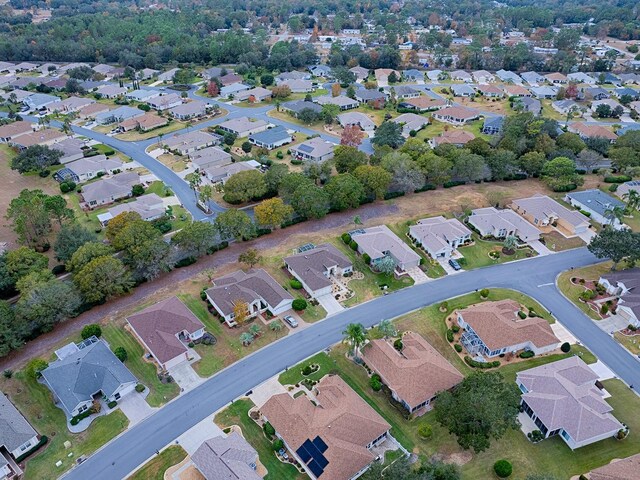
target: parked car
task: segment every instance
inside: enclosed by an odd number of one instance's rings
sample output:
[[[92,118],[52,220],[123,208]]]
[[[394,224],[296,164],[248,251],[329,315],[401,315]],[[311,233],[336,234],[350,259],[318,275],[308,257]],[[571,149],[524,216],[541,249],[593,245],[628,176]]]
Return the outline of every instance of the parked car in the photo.
[[[456,271],[462,270],[461,269],[461,267],[459,263],[454,259],[449,259],[448,264]]]
[[[289,324],[292,328],[294,328],[298,327],[298,322],[296,319],[289,315],[288,315],[284,317],[284,321]]]

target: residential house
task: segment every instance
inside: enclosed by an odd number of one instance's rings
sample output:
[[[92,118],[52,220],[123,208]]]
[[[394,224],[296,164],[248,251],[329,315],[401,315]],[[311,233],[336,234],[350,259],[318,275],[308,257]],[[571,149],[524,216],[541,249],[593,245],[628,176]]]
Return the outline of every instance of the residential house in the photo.
[[[0,480],[19,478],[23,473],[16,461],[21,456],[35,447],[38,443],[38,434],[30,424],[24,417],[2,392],[0,392]]]
[[[624,96],[629,96],[632,100],[636,100],[640,99],[640,91],[627,87],[623,87],[621,88],[617,88],[613,90],[613,94],[619,99],[620,99]]]
[[[87,142],[79,138],[69,137],[55,144],[52,148],[61,152],[63,155],[60,159],[60,164],[65,164],[83,158],[86,150],[88,149]]]
[[[582,212],[589,212],[590,218],[602,225],[612,225],[614,229],[618,230],[623,228],[621,222],[612,213],[616,207],[624,210],[625,204],[619,200],[605,193],[598,189],[592,189],[583,191],[566,193],[565,200]]]
[[[56,352],[58,359],[41,372],[44,383],[53,393],[55,402],[69,417],[73,417],[90,409],[94,401],[99,400],[105,397],[108,402],[119,400],[134,391],[137,381],[136,377],[129,371],[122,361],[117,358],[105,342],[93,337],[77,345],[72,343]]]
[[[586,124],[581,122],[569,124],[568,131],[578,134],[582,139],[595,138],[602,138],[608,140],[611,144],[617,139],[617,135],[607,128],[601,125]]]
[[[243,81],[243,77],[232,72],[230,72],[226,74],[219,77],[219,79],[220,83],[224,86],[229,86]]]
[[[568,73],[567,77],[569,81],[581,84],[594,85],[597,83],[595,78],[583,72],[575,72],[573,73]]]
[[[385,225],[381,225],[351,232],[351,237],[357,244],[357,251],[362,255],[367,254],[371,260],[370,264],[374,267],[386,257],[391,257],[396,264],[396,269],[397,273],[401,274],[413,268],[417,268],[420,264],[421,257]]]
[[[446,100],[440,99],[436,99],[429,97],[425,96],[421,96],[416,98],[404,100],[398,104],[398,107],[422,113],[439,109],[444,108],[447,104]]]
[[[426,72],[427,78],[433,82],[437,82],[441,80],[441,75],[442,77],[444,73],[442,70],[436,69],[435,70],[431,70]]]
[[[337,375],[326,375],[314,388],[314,400],[305,395],[295,398],[287,392],[273,395],[260,409],[264,417],[274,428],[278,437],[282,439],[288,449],[312,480],[323,478],[334,480],[352,480],[363,474],[378,455],[372,452],[373,448],[383,443],[389,435],[390,425],[348,385]]]
[[[169,110],[170,115],[175,118],[182,121],[186,121],[203,117],[206,115],[211,107],[211,105],[203,101],[193,100],[186,103],[183,103],[174,107]]]
[[[142,132],[145,132],[167,125],[169,121],[167,118],[161,117],[155,113],[151,112],[146,112],[144,115],[128,118],[119,123],[118,127],[121,132],[125,132],[133,130],[138,130]]]
[[[138,174],[134,172],[121,172],[109,178],[103,178],[95,182],[83,186],[81,194],[83,199],[83,206],[90,209],[132,196],[132,189],[134,185],[140,184],[140,179]]]
[[[554,73],[549,73],[544,76],[547,81],[552,84],[565,84],[569,82],[568,78],[564,74],[557,72],[552,72]]]
[[[39,111],[43,109],[49,105],[53,103],[61,101],[59,97],[51,95],[39,93],[35,93],[28,96],[23,99],[23,103],[30,109],[34,111]]]
[[[640,326],[640,268],[631,268],[631,269],[619,271],[613,271],[601,276],[598,283],[605,287],[608,294],[618,296],[618,302],[616,310],[616,314],[632,325],[637,327]]]
[[[622,459],[614,459],[610,463],[595,469],[584,475],[586,480],[636,480],[640,469],[640,454],[636,454]]]
[[[389,339],[373,339],[362,350],[362,358],[365,364],[374,372],[379,375],[382,381],[390,390],[393,398],[404,406],[409,413],[421,413],[431,409],[432,403],[440,392],[451,390],[464,379],[463,375],[420,335],[413,332],[408,332],[401,337],[402,347],[399,351]]]
[[[180,69],[176,68],[174,68],[165,72],[158,74],[157,79],[158,81],[167,82],[172,82],[175,75],[178,71]]]
[[[224,479],[235,480],[262,480],[256,471],[259,460],[257,451],[235,430],[225,436],[219,436],[206,440],[191,456],[191,461],[200,474],[207,480],[220,480]]]
[[[501,133],[504,124],[505,118],[504,116],[494,116],[485,118],[483,124],[482,129],[482,133],[490,135],[496,135]]]
[[[433,138],[429,140],[429,144],[434,148],[437,146],[445,144],[450,144],[455,146],[460,147],[464,145],[475,138],[476,138],[474,134],[470,132],[463,130],[457,130],[453,130],[445,131],[439,136]]]
[[[182,100],[181,96],[175,93],[170,93],[170,94],[154,97],[148,100],[147,103],[150,107],[156,110],[161,111],[169,110],[182,104]]]
[[[233,73],[233,70],[222,67],[213,67],[203,71],[201,74],[204,79],[209,81],[215,78],[219,78],[223,76],[228,74],[229,72]]]
[[[339,95],[335,97],[329,95],[324,96],[319,96],[314,98],[313,101],[318,104],[321,105],[329,104],[333,105],[337,105],[340,109],[342,111],[358,108],[360,102],[356,99],[352,99],[348,97],[343,95]],[[383,96],[384,98],[384,94],[379,94]]]
[[[225,165],[233,162],[232,156],[223,150],[214,146],[203,148],[204,149],[197,150],[189,154],[189,159],[191,160],[193,167],[201,171],[209,167]]]
[[[103,112],[92,115],[95,119],[96,123],[103,125],[114,123],[119,123],[127,119],[144,115],[145,112],[137,108],[126,106],[121,106],[112,110],[107,110]]]
[[[384,93],[377,90],[372,90],[361,88],[356,90],[355,97],[358,102],[370,104],[370,105],[383,106],[386,100],[386,97]]]
[[[623,85],[636,84],[640,84],[640,75],[636,73],[627,73],[625,74],[619,74],[618,76],[620,79]]]
[[[510,207],[538,228],[555,227],[567,236],[572,236],[579,235],[586,232],[590,226],[589,219],[579,212],[568,209],[546,195],[537,194],[531,197],[519,199],[513,201]]]
[[[525,243],[540,239],[541,232],[531,224],[512,210],[508,209],[499,210],[493,207],[474,209],[468,219],[468,223],[479,232],[482,237],[491,237],[501,239],[510,236],[515,236]]]
[[[407,69],[402,72],[403,81],[419,83],[424,83],[424,72],[416,69]]]
[[[234,134],[239,138],[247,137],[253,134],[267,130],[269,128],[270,124],[263,120],[246,117],[240,117],[238,118],[228,120],[218,125],[221,130]]]
[[[389,77],[393,72],[398,82],[401,80],[401,74],[397,70],[384,68],[379,68],[374,70],[374,75],[376,80],[380,86],[384,86],[381,84],[389,84]]]
[[[93,99],[78,97],[68,97],[67,99],[60,101],[54,102],[49,104],[45,107],[48,113],[52,114],[55,113],[66,114],[76,112],[89,105],[96,103]]]
[[[473,72],[472,73],[472,74],[474,81],[480,84],[486,84],[491,83],[495,81],[495,76],[489,72],[485,70],[478,70]]]
[[[59,130],[45,127],[39,130],[28,133],[26,133],[12,139],[9,144],[21,150],[23,150],[34,145],[42,145],[51,146],[67,138],[67,135]]]
[[[256,146],[270,150],[281,147],[292,142],[293,138],[286,128],[282,126],[278,126],[267,130],[253,134],[249,136],[249,141]]]
[[[503,88],[505,92],[508,97],[531,97],[532,95],[530,91],[526,88],[520,85],[505,85]]]
[[[555,99],[558,92],[558,87],[550,86],[540,86],[538,87],[531,87],[531,91],[536,98],[541,99]]]
[[[281,103],[280,109],[288,112],[297,118],[300,113],[304,110],[311,110],[315,113],[320,113],[322,110],[322,106],[316,103],[302,100],[297,100]]]
[[[317,163],[332,159],[334,155],[335,144],[324,140],[320,137],[314,137],[290,148],[291,156],[297,159],[315,162]]]
[[[16,138],[22,135],[34,132],[31,122],[20,120],[3,125],[0,125],[0,142],[5,143],[9,143]]]
[[[526,97],[519,97],[514,103],[514,108],[521,108],[523,112],[530,112],[537,116],[541,114],[542,108],[542,104],[538,99]]]
[[[289,80],[284,80],[279,82],[277,86],[289,86],[291,93],[311,93],[314,89],[314,84],[311,80],[299,79],[291,79]]]
[[[414,113],[404,113],[395,118],[389,121],[398,124],[402,126],[402,133],[403,137],[408,138],[411,134],[411,132],[417,132],[421,130],[429,124],[429,119]]]
[[[421,96],[421,91],[406,85],[400,85],[398,86],[388,87],[385,92],[390,96],[395,95],[395,99],[401,100],[413,98],[417,98]]]
[[[160,72],[161,71],[149,68],[144,68],[136,73],[137,78],[141,80],[149,80],[157,76]]]
[[[564,100],[560,100],[552,102],[552,108],[561,114],[566,115],[571,112],[577,112],[580,110],[580,106],[574,101],[570,99],[566,99]]]
[[[363,131],[372,132],[376,127],[375,123],[366,115],[362,113],[358,112],[348,112],[337,115],[337,119],[339,124],[343,127],[351,125],[356,125],[362,129]]]
[[[356,80],[362,81],[367,79],[369,75],[369,70],[365,68],[358,66],[357,66],[350,69],[348,70],[351,72],[356,76]]]
[[[184,303],[178,297],[174,296],[145,308],[145,309],[126,318],[131,330],[143,346],[155,359],[162,370],[166,371],[190,359],[188,346],[189,343],[201,339],[205,331],[204,325]]]
[[[54,174],[54,178],[60,182],[70,180],[76,183],[83,183],[94,178],[107,174],[112,174],[116,171],[120,171],[124,164],[116,158],[109,158],[104,155],[97,155],[95,156],[82,158],[69,163],[63,168],[59,170]]]
[[[294,80],[311,80],[311,75],[306,72],[295,71],[290,72],[284,72],[279,74],[275,77],[277,85],[280,81]]]
[[[230,177],[242,171],[254,170],[260,168],[261,164],[254,160],[247,160],[249,161],[238,162],[221,165],[215,165],[204,168],[204,174],[211,183],[220,183],[225,184]]]
[[[610,98],[610,91],[601,87],[591,87],[584,90],[585,95],[588,99],[595,100],[601,100]]]
[[[79,119],[87,120],[91,119],[95,119],[96,115],[104,114],[110,111],[110,106],[105,104],[96,102],[88,105],[80,109],[77,113]]]
[[[496,72],[496,76],[504,83],[512,84],[521,85],[524,77],[521,78],[519,75],[511,71],[507,71],[502,69]]]
[[[292,308],[293,297],[274,279],[263,269],[255,269],[248,272],[238,271],[218,278],[212,282],[214,286],[206,290],[206,296],[211,304],[226,323],[231,327],[236,325],[234,310],[239,301],[247,305],[246,315],[251,318],[268,310],[274,315],[280,315]]]
[[[110,220],[122,213],[129,212],[134,212],[140,215],[141,219],[145,221],[152,221],[164,217],[167,210],[161,197],[154,193],[142,195],[129,202],[120,204],[110,208],[107,212],[98,215],[98,219],[103,226],[106,226]]]
[[[499,87],[494,85],[478,85],[477,89],[480,94],[485,97],[492,98],[503,98],[505,94],[503,90]]]
[[[640,180],[632,180],[619,185],[615,193],[619,198],[626,199],[626,197],[631,191],[635,191],[640,195]]]
[[[409,227],[408,236],[414,243],[424,249],[432,259],[443,258],[450,258],[454,251],[460,246],[471,241],[472,232],[457,219],[448,219],[442,216],[434,217],[418,220],[417,224]]]
[[[262,102],[271,98],[273,94],[271,90],[261,87],[254,87],[254,88],[237,93],[238,94],[234,97],[238,100],[243,101],[247,100],[250,103]]]
[[[235,97],[238,93],[243,92],[252,88],[254,88],[250,86],[242,83],[235,83],[230,85],[224,86],[220,89],[219,96],[223,98],[230,98]]]
[[[596,112],[598,107],[601,105],[606,105],[613,110],[614,110],[619,107],[623,109],[623,111],[625,111],[625,107],[623,106],[618,102],[612,99],[608,98],[600,100],[594,101],[591,104],[591,110],[592,112]]]
[[[471,74],[465,71],[461,70],[456,70],[450,73],[450,78],[455,81],[461,81],[469,83],[473,82],[473,78]]]
[[[330,67],[326,65],[312,65],[314,66],[309,66],[308,69],[311,73],[314,76],[318,77],[331,78],[332,76]]]
[[[531,317],[523,314],[520,304],[515,300],[505,300],[484,302],[456,311],[457,323],[464,331],[460,340],[462,344],[471,355],[481,355],[491,358],[508,353],[515,353],[522,350],[531,351],[537,355],[548,353],[560,347],[560,341],[555,335],[546,319],[539,317]]]
[[[121,87],[114,85],[107,84],[101,86],[96,89],[95,93],[99,94],[102,98],[111,99],[115,99],[119,97],[124,96],[128,91],[126,87]]]
[[[463,107],[455,106],[449,106],[441,109],[433,113],[432,117],[437,120],[458,125],[462,125],[478,119],[480,115],[478,111]]]
[[[545,438],[557,435],[573,450],[608,438],[612,438],[624,427],[611,413],[613,409],[605,400],[605,394],[597,384],[598,376],[579,356],[572,356],[561,360],[518,372],[516,382],[522,393],[521,408],[534,422]]]
[[[132,91],[125,94],[125,98],[132,101],[143,102],[148,102],[150,99],[155,98],[160,96],[162,92],[158,90],[138,89]]]
[[[163,141],[165,148],[178,154],[183,156],[204,148],[220,144],[220,136],[199,130],[189,132],[173,136],[168,138]]]
[[[317,298],[321,296],[332,294],[332,277],[337,277],[353,272],[353,265],[351,261],[333,245],[329,244],[322,244],[311,249],[284,258],[284,263],[287,269],[302,285],[311,298]]]
[[[474,97],[476,93],[475,89],[469,85],[463,84],[455,84],[450,87],[452,92],[454,96],[461,97]]]

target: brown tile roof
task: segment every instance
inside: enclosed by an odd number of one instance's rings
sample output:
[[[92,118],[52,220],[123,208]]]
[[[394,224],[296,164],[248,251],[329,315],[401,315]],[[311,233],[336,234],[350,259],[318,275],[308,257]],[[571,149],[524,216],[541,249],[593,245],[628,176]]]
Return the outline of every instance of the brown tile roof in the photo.
[[[520,309],[519,303],[512,300],[503,300],[499,301],[483,302],[458,311],[466,323],[470,325],[487,347],[493,351],[531,341],[538,349],[559,342],[547,321],[539,317],[529,317],[522,319],[516,314]]]
[[[446,101],[441,99],[436,99],[425,96],[420,96],[420,97],[403,100],[401,103],[406,103],[414,106],[420,109],[428,109],[441,107],[446,106]]]
[[[412,408],[432,398],[439,392],[451,389],[463,379],[462,374],[452,365],[432,346],[422,336],[412,332],[404,335],[402,339],[404,347],[400,353],[393,346],[391,342],[381,339],[373,340],[363,349],[362,356],[365,363],[380,375],[385,383],[403,400]]]
[[[591,471],[588,477],[591,480],[637,480],[640,475],[640,453],[626,458],[618,460],[614,460],[609,464]]]
[[[0,126],[0,138],[6,138],[18,136],[22,134],[28,133],[33,131],[32,123],[25,121],[16,121],[14,122]]]
[[[605,127],[601,125],[590,125],[580,122],[571,125],[571,129],[580,134],[586,137],[599,137],[607,139],[612,141],[617,139],[617,135],[610,130]]]
[[[185,353],[187,349],[177,337],[178,333],[185,331],[191,334],[205,327],[202,323],[180,299],[175,296],[153,305],[127,318],[128,322],[138,337],[140,337],[156,359],[163,364]]]
[[[308,439],[313,440],[318,435],[328,447],[324,454],[328,462],[322,477],[331,480],[347,480],[373,461],[375,456],[365,447],[390,429],[390,425],[337,375],[330,375],[324,377],[316,386],[318,392],[316,396],[318,405],[312,404],[308,397],[303,395],[295,399],[287,393],[275,395],[264,404],[261,411],[290,448],[295,451]]]
[[[473,133],[463,130],[451,130],[443,132],[439,137],[434,137],[433,141],[435,145],[448,144],[452,144],[457,145],[461,144],[463,145],[474,139],[476,137]]]
[[[309,288],[315,291],[331,285],[331,280],[324,275],[328,268],[338,265],[341,269],[352,265],[352,262],[341,252],[334,246],[330,244],[322,244],[309,251],[297,254],[284,258],[284,262],[300,277]]]

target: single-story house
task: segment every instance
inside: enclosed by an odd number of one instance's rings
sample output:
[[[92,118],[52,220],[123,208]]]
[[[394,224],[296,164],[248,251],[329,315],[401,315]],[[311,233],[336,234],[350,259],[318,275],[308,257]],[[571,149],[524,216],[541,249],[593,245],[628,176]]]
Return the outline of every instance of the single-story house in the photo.
[[[180,155],[186,155],[201,149],[220,144],[220,136],[199,130],[189,132],[171,137],[164,140],[164,145],[167,150],[176,152]]]
[[[605,193],[598,189],[592,189],[583,191],[566,193],[565,200],[566,201],[583,212],[589,212],[590,218],[602,225],[612,225],[615,229],[619,229],[623,228],[619,220],[611,215],[610,213],[615,207],[624,208],[625,204],[621,201]]]
[[[306,72],[294,71],[290,72],[285,72],[278,74],[275,78],[277,83],[278,82],[289,80],[310,80],[312,75]]]
[[[352,480],[363,474],[375,459],[377,455],[371,450],[385,441],[389,435],[390,425],[348,385],[337,375],[327,375],[322,378],[314,388],[314,401],[305,394],[295,398],[287,392],[273,395],[260,409],[263,416],[274,428],[278,437],[283,440],[288,450],[305,470],[311,479]]]
[[[568,83],[568,77],[563,74],[558,72],[554,72],[544,75],[545,79],[550,83],[555,84],[564,84]]]
[[[183,302],[178,297],[173,296],[126,318],[127,322],[140,342],[158,363],[162,370],[167,370],[189,359],[188,343],[201,339],[204,334],[205,328],[203,324]]]
[[[330,142],[324,140],[320,137],[314,137],[290,148],[291,155],[297,159],[315,162],[323,162],[332,158],[333,158],[336,145]]]
[[[138,380],[113,353],[105,341],[93,337],[77,345],[72,343],[57,351],[58,359],[41,372],[44,383],[50,389],[54,396],[54,400],[69,417],[73,417],[90,409],[94,401],[106,397],[107,401],[116,401],[134,391]]]
[[[613,94],[619,99],[623,97],[624,96],[628,96],[632,98],[633,100],[637,100],[640,99],[640,91],[627,87],[621,87],[623,88],[618,88],[614,89]]]
[[[610,91],[601,87],[591,87],[585,89],[584,92],[585,96],[589,99],[596,100],[601,100],[610,98]]]
[[[486,97],[493,98],[501,98],[505,96],[504,91],[500,87],[493,85],[477,85],[477,89],[479,93]]]
[[[265,148],[269,150],[272,150],[292,142],[293,138],[286,128],[282,126],[278,126],[267,130],[253,134],[249,136],[249,141],[253,144],[261,148]]]
[[[388,95],[395,94],[395,99],[405,99],[416,98],[421,96],[421,91],[414,88],[410,86],[402,85],[397,86],[387,87],[386,92]]]
[[[444,72],[442,70],[438,69],[433,69],[435,70],[430,70],[426,72],[426,75],[428,79],[434,82],[440,81],[442,78]]]
[[[375,267],[383,258],[390,257],[396,262],[396,271],[402,273],[408,270],[419,266],[421,257],[385,225],[381,225],[351,232],[352,239],[357,243],[357,252],[362,255],[367,254],[371,260],[371,265]]]
[[[63,114],[69,113],[76,112],[89,105],[96,103],[93,99],[78,97],[70,97],[66,99],[61,101],[51,103],[46,106],[47,113],[53,113],[57,112]]]
[[[162,92],[158,90],[137,89],[130,92],[126,93],[125,97],[129,100],[140,102],[147,102],[151,99],[160,96]]]
[[[450,73],[450,78],[453,80],[458,81],[462,81],[470,83],[474,80],[471,74],[465,71],[461,70],[456,70]]]
[[[290,79],[288,80],[282,80],[278,82],[278,86],[288,86],[292,93],[311,93],[314,89],[314,84],[311,80],[305,79]]]
[[[567,75],[568,80],[572,82],[591,85],[595,85],[597,83],[595,78],[583,72],[574,72]]]
[[[556,96],[558,91],[558,87],[550,86],[540,86],[536,87],[531,87],[531,91],[536,98],[541,99],[554,99]]]
[[[242,101],[246,100],[251,103],[260,102],[267,100],[271,98],[273,93],[271,90],[258,86],[244,91],[238,92],[235,97],[238,100]]]
[[[640,454],[636,454],[622,459],[614,459],[610,463],[590,471],[590,472],[583,475],[588,480],[637,480],[638,473],[640,470]]]
[[[463,130],[448,130],[450,131],[445,131],[439,136],[433,138],[429,140],[429,144],[434,147],[445,144],[449,144],[454,145],[460,147],[464,145],[475,138],[475,136],[473,133]]]
[[[457,219],[447,219],[442,216],[434,217],[418,220],[417,224],[409,227],[408,235],[415,244],[423,248],[429,255],[432,259],[441,258],[449,258],[458,247],[471,240],[472,232]]]
[[[224,86],[220,89],[219,96],[224,98],[228,98],[235,97],[239,93],[244,91],[249,90],[254,87],[241,83],[235,83],[230,85]]]
[[[268,310],[274,315],[280,315],[292,308],[293,297],[274,279],[264,269],[255,269],[245,273],[240,270],[218,278],[212,282],[214,286],[206,290],[207,299],[217,312],[229,326],[237,326],[234,309],[237,303],[242,302],[247,305],[247,317],[251,318]]]
[[[509,353],[515,353],[521,350],[533,351],[536,355],[550,352],[560,347],[560,341],[555,335],[546,319],[539,317],[520,316],[521,306],[517,301],[508,300],[482,302],[457,311],[456,315],[457,323],[464,331],[460,340],[462,344],[471,355],[482,355],[490,358]]]
[[[110,106],[105,104],[96,102],[88,105],[82,108],[78,112],[78,118],[83,119],[94,119],[96,115],[106,113],[110,111]]]
[[[280,109],[289,112],[296,117],[303,111],[308,109],[316,113],[320,113],[322,110],[322,106],[316,103],[302,100],[294,100],[296,101],[285,102],[281,104]]]
[[[515,97],[531,97],[531,92],[526,88],[520,85],[506,85],[503,87],[506,94],[510,97],[514,96]]]
[[[525,112],[530,112],[537,116],[541,113],[542,109],[542,105],[540,100],[534,98],[526,97],[519,97],[514,104],[515,107],[519,107]]]
[[[200,474],[207,480],[220,480],[225,479],[236,480],[259,480],[263,478],[255,471],[259,460],[257,451],[235,430],[225,436],[219,436],[206,440],[191,456],[191,461]]]
[[[596,137],[605,139],[612,143],[618,138],[617,135],[607,128],[601,125],[595,125],[587,124],[580,122],[569,124],[568,131],[578,134],[582,139],[592,138]]]
[[[157,70],[149,68],[145,68],[137,72],[137,78],[143,80],[148,80],[153,78],[159,74],[159,70]]]
[[[5,143],[10,143],[14,139],[22,135],[33,132],[33,127],[30,121],[19,120],[21,121],[16,121],[0,126],[0,142]]]
[[[357,108],[359,105],[359,101],[355,100],[343,95],[339,95],[335,97],[328,95],[320,96],[313,99],[314,102],[320,105],[330,104],[332,105],[336,105],[343,111]],[[381,94],[383,97],[385,96]],[[356,96],[357,99],[357,93]]]
[[[331,78],[332,76],[331,69],[332,68],[326,65],[322,65],[318,64],[320,65],[313,65],[308,67],[309,72],[314,76],[318,77]]]
[[[166,125],[168,124],[168,119],[160,116],[153,112],[147,112],[143,115],[129,118],[120,122],[118,126],[120,131],[125,132],[137,129],[143,132],[149,131]]]
[[[204,70],[201,74],[203,78],[207,80],[211,80],[215,78],[219,78],[231,72],[233,73],[233,70],[229,68],[219,67],[211,67],[211,68]]]
[[[389,76],[394,72],[398,82],[401,78],[401,74],[398,70],[383,68],[379,68],[374,70],[374,75],[378,84],[385,83],[389,83]]]
[[[471,73],[476,83],[483,84],[491,83],[495,81],[495,76],[489,72],[485,70],[478,70]]]
[[[104,125],[114,123],[119,123],[127,119],[144,115],[145,112],[137,108],[126,106],[121,106],[112,110],[107,110],[100,113],[94,113],[92,116],[98,124]],[[100,103],[95,105],[101,105]]]
[[[178,71],[180,69],[176,68],[173,68],[165,72],[161,73],[157,76],[158,81],[167,82],[173,81],[175,75]]]
[[[152,221],[164,217],[166,213],[166,209],[163,200],[156,193],[151,193],[136,198],[135,200],[117,205],[111,208],[105,213],[98,215],[98,219],[103,226],[107,225],[109,221],[124,212],[134,212],[140,215],[141,219],[145,221]]]
[[[626,199],[625,195],[629,195],[632,190],[640,194],[640,180],[632,180],[627,182],[626,182],[619,185],[615,193],[620,198]]]
[[[243,81],[243,77],[234,73],[235,72],[231,71],[219,77],[219,79],[220,83],[224,86],[228,86],[239,83]]]
[[[501,69],[496,72],[496,76],[504,83],[520,85],[523,83],[523,78],[514,72]]]
[[[338,123],[343,127],[350,125],[356,125],[364,131],[373,131],[376,127],[375,123],[366,115],[362,113],[358,112],[345,112],[337,116]]]
[[[568,114],[570,112],[576,112],[580,110],[580,106],[574,101],[570,99],[566,99],[564,100],[559,100],[552,102],[552,108],[558,112],[564,115]]]
[[[403,79],[407,82],[411,82],[424,83],[424,72],[416,69],[406,69],[408,70],[403,70],[402,75]]]
[[[109,178],[103,178],[93,183],[90,183],[82,187],[82,191],[83,205],[90,209],[132,196],[132,189],[134,185],[140,184],[140,179],[138,174],[134,172],[121,172]]]
[[[617,315],[624,318],[630,324],[636,326],[640,326],[640,268],[634,268],[626,270],[610,272],[604,275],[599,279],[599,283],[604,286],[609,294],[617,296],[619,299],[616,311]]]
[[[590,226],[589,219],[578,211],[570,210],[549,197],[545,195],[537,194],[531,197],[514,200],[511,205],[512,209],[538,228],[551,227],[555,227],[559,228],[561,232],[566,232],[565,235],[573,236],[582,234],[588,230]]]
[[[402,108],[416,111],[421,113],[439,109],[444,108],[447,104],[446,100],[440,99],[436,99],[426,96],[421,96],[417,98],[409,99],[403,101],[398,104],[398,108]]]
[[[261,164],[254,160],[249,160],[247,161],[230,163],[223,165],[214,165],[204,168],[203,171],[208,180],[213,183],[220,183],[224,184],[231,177],[237,173],[244,171],[253,170],[259,168]]]
[[[95,93],[99,94],[103,98],[110,99],[114,99],[125,95],[128,91],[126,87],[121,87],[114,85],[102,85],[95,90]]]
[[[620,103],[613,99],[609,98],[605,98],[605,99],[594,101],[591,103],[591,107],[590,107],[592,112],[596,112],[598,107],[601,105],[605,105],[609,106],[611,110],[615,110],[616,108],[621,107],[624,112],[625,108]]]
[[[462,125],[475,120],[480,117],[479,111],[457,106],[451,106],[440,109],[432,114],[433,118],[437,120],[458,125]]]
[[[69,137],[53,145],[53,149],[60,151],[63,155],[60,159],[60,164],[65,164],[83,158],[85,151],[88,147],[86,141],[73,137]]]
[[[56,96],[40,93],[35,93],[24,98],[23,103],[32,110],[40,110],[55,102],[60,102],[62,99]]]
[[[168,93],[170,94],[153,97],[147,101],[148,105],[152,108],[159,111],[169,110],[182,104],[182,100],[181,96],[175,93]]]
[[[322,244],[311,249],[284,258],[284,262],[287,269],[295,278],[301,282],[303,287],[308,294],[313,298],[325,295],[330,295],[332,292],[332,283],[331,278],[351,273],[353,270],[353,265],[351,261],[333,245],[329,244]]]
[[[386,100],[386,96],[384,93],[377,90],[372,90],[361,88],[356,90],[355,95],[356,100],[362,103],[373,104],[381,104],[383,105]]]
[[[124,163],[116,158],[109,158],[104,155],[98,155],[90,157],[84,157],[69,163],[63,168],[59,170],[54,174],[54,178],[60,181],[72,180],[76,183],[82,183],[105,174],[111,174],[122,169]]]
[[[611,413],[613,409],[604,399],[605,393],[597,385],[598,376],[579,356],[572,356],[561,360],[518,372],[516,382],[522,393],[521,408],[534,422],[545,438],[557,435],[573,450],[614,436],[624,427]]]
[[[395,118],[390,121],[396,123],[402,126],[402,134],[406,139],[410,136],[412,131],[415,132],[419,131],[429,124],[429,119],[420,115],[413,113],[404,113]]]
[[[13,146],[18,148],[20,151],[34,145],[42,145],[51,146],[67,138],[67,135],[61,131],[56,129],[45,127],[38,130],[15,137],[10,141],[8,143]]]
[[[229,164],[233,162],[232,155],[217,147],[212,146],[198,150],[197,150],[189,154],[189,158],[195,168],[201,171],[207,168]]]
[[[404,406],[409,413],[429,410],[438,393],[450,390],[463,380],[463,375],[420,335],[413,332],[408,332],[401,337],[402,346],[401,351],[395,348],[392,340],[380,339],[371,340],[362,350],[362,359],[369,368],[379,375],[382,381],[391,391],[393,398]]]
[[[2,392],[0,392],[0,479],[7,479],[20,478],[22,471],[15,460],[33,448],[38,444],[38,435],[36,431],[24,417]]]
[[[509,209],[500,210],[493,207],[474,209],[468,219],[468,223],[479,232],[482,237],[492,237],[500,239],[510,236],[515,236],[524,242],[528,242],[540,239],[541,232],[535,227],[513,211]]]
[[[356,80],[364,80],[368,78],[369,74],[369,70],[365,68],[358,66],[357,66],[350,69],[348,70],[351,72],[356,76]]]
[[[495,135],[499,134],[502,130],[504,124],[505,118],[504,116],[494,116],[492,117],[486,117],[483,122],[482,133],[490,135]]]
[[[193,100],[189,102],[180,104],[170,109],[169,113],[175,118],[183,121],[202,117],[206,115],[211,107],[211,105],[203,101]]]
[[[474,97],[476,93],[475,89],[469,85],[463,84],[455,84],[450,87],[452,92],[454,96],[463,97]]]
[[[222,130],[233,134],[240,138],[248,137],[253,134],[267,130],[269,128],[270,124],[263,120],[246,117],[240,117],[225,121],[217,126]]]

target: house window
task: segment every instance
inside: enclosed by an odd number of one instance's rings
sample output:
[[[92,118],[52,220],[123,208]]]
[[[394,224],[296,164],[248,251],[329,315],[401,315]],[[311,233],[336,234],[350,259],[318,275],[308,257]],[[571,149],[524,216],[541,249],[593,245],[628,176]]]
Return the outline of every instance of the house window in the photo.
[[[560,433],[563,439],[568,442],[571,441],[571,437],[570,436],[566,431],[562,430],[561,433]]]
[[[519,384],[519,389],[520,387],[521,392],[526,393],[528,393],[528,389],[522,384]]]
[[[121,394],[119,392],[115,394],[114,397],[115,400],[119,400],[121,398]]]

